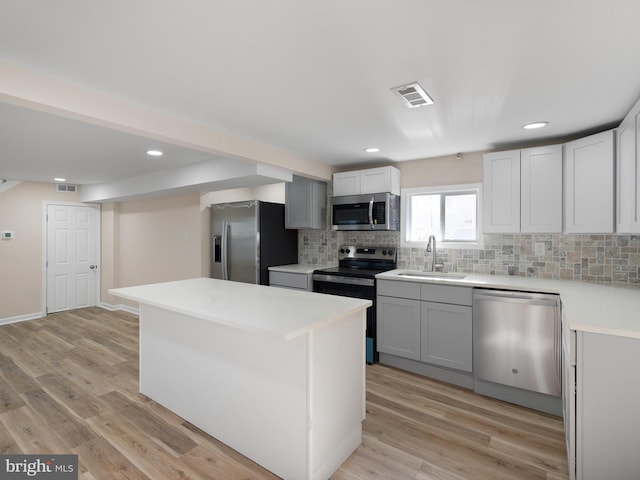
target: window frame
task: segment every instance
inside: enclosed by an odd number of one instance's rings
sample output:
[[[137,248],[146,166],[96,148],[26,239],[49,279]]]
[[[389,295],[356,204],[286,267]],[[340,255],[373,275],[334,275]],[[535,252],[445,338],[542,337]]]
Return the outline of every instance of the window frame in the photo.
[[[443,195],[440,207],[441,211],[441,226],[444,227],[444,217],[442,214],[445,208],[445,199],[447,195],[459,195],[473,193],[477,194],[476,211],[476,225],[477,241],[450,241],[438,240],[437,246],[440,248],[463,249],[483,249],[482,216],[482,184],[478,183],[472,184],[449,185],[409,188],[403,188],[401,191],[401,202],[402,206],[401,211],[401,246],[411,248],[426,248],[428,241],[408,241],[407,236],[411,212],[411,197],[415,195],[429,195],[438,194]],[[444,230],[442,232],[444,236]]]

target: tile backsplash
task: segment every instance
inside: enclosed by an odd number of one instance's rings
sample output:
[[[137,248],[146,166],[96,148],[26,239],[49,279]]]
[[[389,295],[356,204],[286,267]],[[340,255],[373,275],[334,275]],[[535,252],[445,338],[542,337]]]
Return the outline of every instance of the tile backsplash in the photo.
[[[446,272],[480,273],[586,281],[602,283],[633,284],[640,285],[640,235],[608,234],[604,235],[570,234],[492,234],[484,236],[484,249],[437,249],[437,263],[442,263]],[[299,262],[307,264],[336,264],[339,245],[374,245],[398,247],[400,243],[400,232],[358,232],[323,230],[299,230]],[[398,268],[422,270],[430,265],[430,254],[425,254],[425,249],[399,247],[397,257]]]

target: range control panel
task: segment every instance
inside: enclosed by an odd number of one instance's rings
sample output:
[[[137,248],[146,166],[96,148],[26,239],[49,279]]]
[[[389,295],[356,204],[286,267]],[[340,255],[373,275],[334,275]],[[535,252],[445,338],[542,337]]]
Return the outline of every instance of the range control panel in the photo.
[[[339,260],[351,259],[356,260],[389,260],[395,262],[396,260],[396,248],[387,246],[364,247],[358,246],[341,246],[339,250]]]

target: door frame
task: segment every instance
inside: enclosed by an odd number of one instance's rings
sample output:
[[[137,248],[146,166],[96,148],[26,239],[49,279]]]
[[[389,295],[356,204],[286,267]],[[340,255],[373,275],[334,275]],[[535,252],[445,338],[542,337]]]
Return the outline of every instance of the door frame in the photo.
[[[96,306],[101,303],[101,273],[102,269],[101,258],[101,205],[99,204],[76,202],[52,201],[43,201],[42,228],[42,262],[41,266],[42,278],[41,282],[42,288],[41,296],[42,314],[44,316],[48,314],[47,307],[47,291],[48,287],[47,280],[47,252],[48,242],[47,219],[48,207],[51,205],[56,205],[76,207],[86,207],[93,208],[96,213],[96,248],[98,271],[96,277]]]

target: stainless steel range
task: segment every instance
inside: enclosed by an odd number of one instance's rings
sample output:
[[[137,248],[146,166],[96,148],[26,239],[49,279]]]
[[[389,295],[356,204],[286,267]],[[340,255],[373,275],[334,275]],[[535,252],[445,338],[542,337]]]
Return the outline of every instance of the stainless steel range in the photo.
[[[366,349],[366,360],[369,364],[377,362],[378,358],[376,342],[376,284],[375,275],[396,268],[396,247],[377,246],[371,247],[342,246],[339,251],[339,266],[325,269],[315,270],[313,274],[313,291],[317,292],[372,300],[374,306],[367,308]]]

